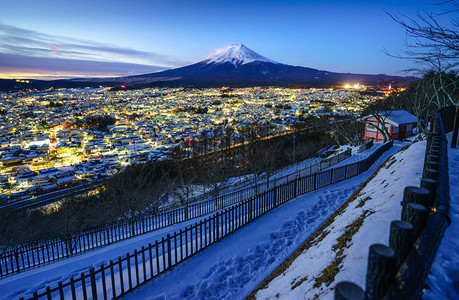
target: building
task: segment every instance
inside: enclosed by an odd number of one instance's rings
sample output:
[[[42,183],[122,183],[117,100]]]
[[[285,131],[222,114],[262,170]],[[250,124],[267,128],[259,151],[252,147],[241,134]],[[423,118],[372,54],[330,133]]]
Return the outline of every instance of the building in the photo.
[[[382,119],[387,130],[390,134],[390,138],[399,140],[413,135],[417,122],[417,118],[412,114],[404,110],[396,110],[392,111],[381,112]],[[383,141],[384,137],[383,133],[377,127],[381,128],[382,125],[378,119],[373,116],[368,116],[364,118],[365,124],[365,129],[364,140],[371,139],[378,141]]]

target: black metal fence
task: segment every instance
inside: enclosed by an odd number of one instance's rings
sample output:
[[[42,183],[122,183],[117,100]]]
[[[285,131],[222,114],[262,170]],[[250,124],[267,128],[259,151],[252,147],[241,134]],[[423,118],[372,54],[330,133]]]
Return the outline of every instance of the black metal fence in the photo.
[[[357,149],[357,153],[361,153],[367,150],[373,146],[374,144],[374,140],[372,139],[370,140],[365,141],[363,145],[362,145]]]
[[[450,203],[447,146],[445,127],[451,129],[450,111],[446,109],[436,113],[431,122],[431,132],[428,133],[423,172],[420,187],[405,187],[402,205],[401,221],[392,221],[390,229],[389,246],[374,244],[370,246],[365,291],[351,282],[339,282],[335,290],[335,299],[421,299],[427,276],[446,229],[450,223],[449,213]]]
[[[104,225],[91,228],[73,236],[69,239],[57,238],[46,239],[24,244],[0,255],[0,278],[12,274],[90,250],[107,245],[178,223],[206,215],[247,199],[270,188],[262,182],[255,186],[248,186],[233,192],[204,200],[181,207],[164,207],[133,218],[121,220]],[[276,179],[276,185],[281,185],[301,175],[308,176],[319,170],[329,167],[351,156],[351,151],[347,150],[314,165],[305,171],[293,175],[287,175]]]
[[[309,164],[300,170],[291,174],[282,176],[273,180],[265,174],[260,176],[255,180],[250,180],[250,178],[246,178],[242,181],[238,183],[224,186],[219,189],[219,194],[225,193],[228,190],[234,190],[246,188],[252,188],[258,191],[258,186],[264,184],[259,182],[265,182],[265,184],[276,182],[277,184],[286,182],[296,177],[309,175],[330,167],[350,157],[352,153],[350,149],[347,150],[332,156],[325,159],[319,159],[319,160]],[[194,203],[215,197],[215,191],[210,191],[191,198],[188,202]],[[292,168],[293,166],[301,164],[301,161],[281,168],[273,172],[273,174],[280,173]],[[369,145],[362,145],[361,148],[366,147],[362,152],[370,148],[373,144]]]
[[[262,215],[293,198],[357,175],[365,171],[387,150],[392,147],[394,142],[390,141],[381,147],[369,157],[361,161],[302,177],[298,177],[240,202],[194,224],[171,234],[164,238],[126,255],[110,261],[108,265],[103,264],[96,268],[90,268],[88,272],[83,272],[77,277],[72,277],[64,282],[58,282],[56,286],[50,287],[34,292],[29,299],[100,299],[118,298],[165,272],[169,270],[176,265],[213,244]]]

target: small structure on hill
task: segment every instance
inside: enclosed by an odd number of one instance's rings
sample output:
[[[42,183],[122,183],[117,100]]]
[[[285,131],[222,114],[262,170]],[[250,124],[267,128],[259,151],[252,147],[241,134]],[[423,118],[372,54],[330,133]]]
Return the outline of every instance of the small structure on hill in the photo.
[[[384,141],[384,131],[388,134],[390,139],[397,139],[399,140],[413,135],[417,124],[417,118],[412,114],[404,110],[395,110],[393,111],[388,111],[380,112],[377,116],[371,115],[364,118],[365,124],[365,131],[364,138],[365,140],[372,139],[375,141]],[[381,127],[385,125],[385,129]]]

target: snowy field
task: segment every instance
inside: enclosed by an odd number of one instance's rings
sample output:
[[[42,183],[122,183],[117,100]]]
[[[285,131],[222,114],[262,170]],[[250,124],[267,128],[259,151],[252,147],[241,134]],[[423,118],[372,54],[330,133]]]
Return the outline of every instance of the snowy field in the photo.
[[[363,182],[368,179],[381,163],[389,157],[400,150],[405,144],[395,142],[393,147],[382,155],[368,172],[308,194],[286,203],[245,226],[231,235],[174,268],[169,272],[127,295],[127,299],[242,299],[246,296],[268,275],[283,261],[356,191]]]

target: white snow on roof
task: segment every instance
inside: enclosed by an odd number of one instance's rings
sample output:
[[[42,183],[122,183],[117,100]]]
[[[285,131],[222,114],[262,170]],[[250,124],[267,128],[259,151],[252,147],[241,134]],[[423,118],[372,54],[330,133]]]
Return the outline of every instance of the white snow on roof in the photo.
[[[277,64],[278,63],[265,57],[257,53],[252,50],[241,44],[233,44],[221,49],[218,49],[214,55],[207,59],[207,64],[214,63],[222,63],[229,62],[235,65],[241,65],[249,63],[256,61],[268,62]]]
[[[395,122],[399,124],[414,123],[418,122],[417,121],[417,117],[410,113],[404,110],[392,110],[394,111],[389,111],[381,112],[381,115],[387,116],[386,118]]]

